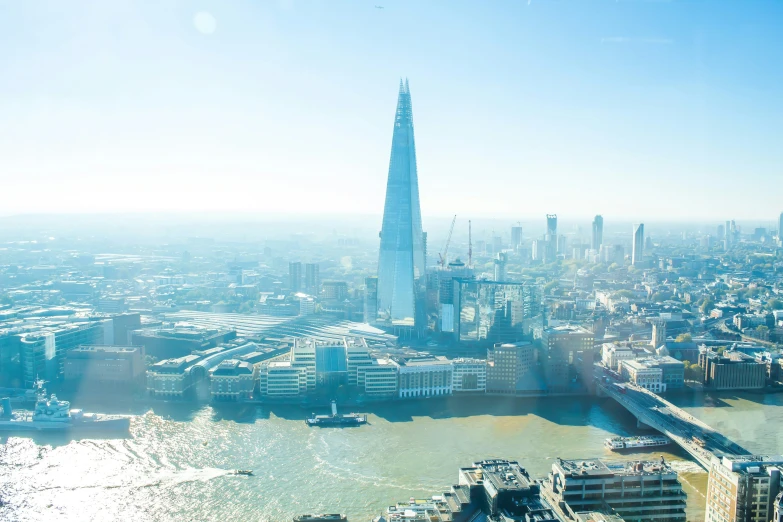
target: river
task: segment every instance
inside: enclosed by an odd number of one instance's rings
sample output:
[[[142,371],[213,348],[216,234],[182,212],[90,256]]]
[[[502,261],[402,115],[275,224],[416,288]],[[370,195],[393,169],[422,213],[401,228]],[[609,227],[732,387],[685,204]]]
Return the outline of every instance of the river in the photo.
[[[610,399],[521,399],[450,399],[368,406],[370,424],[356,429],[322,429],[306,427],[303,420],[307,412],[295,407],[197,408],[168,404],[132,409],[131,438],[72,440],[58,436],[0,438],[0,519],[13,521],[192,520],[254,520],[284,522],[297,514],[313,512],[344,512],[352,522],[367,522],[393,502],[441,493],[457,480],[457,469],[477,460],[494,457],[516,459],[534,476],[544,476],[551,468],[552,458],[654,459],[662,452],[619,455],[603,448],[605,437],[638,433],[634,418]],[[783,454],[783,395],[746,395],[680,396],[674,402],[757,453]],[[679,473],[688,495],[688,521],[702,521],[707,474],[675,446],[662,453]],[[255,477],[231,475],[233,469],[254,469]]]

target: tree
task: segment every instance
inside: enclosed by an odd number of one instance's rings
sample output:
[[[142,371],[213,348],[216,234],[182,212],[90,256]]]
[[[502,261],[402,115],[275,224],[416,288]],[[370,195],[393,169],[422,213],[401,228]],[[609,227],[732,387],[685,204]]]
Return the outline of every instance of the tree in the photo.
[[[712,299],[708,297],[709,298],[705,298],[701,305],[700,309],[702,313],[706,314],[707,313],[713,309],[715,305],[715,303]]]
[[[615,297],[622,298],[626,298],[630,299],[634,297],[635,295],[633,291],[625,289],[621,290],[620,290],[615,293]]]
[[[548,295],[552,293],[552,291],[558,287],[560,283],[556,280],[554,280],[549,282],[545,285],[543,290],[544,294]]]
[[[783,303],[780,299],[774,298],[768,301],[766,306],[770,310],[783,310]]]
[[[690,333],[684,333],[679,335],[678,335],[675,340],[677,342],[692,342],[692,337]]]

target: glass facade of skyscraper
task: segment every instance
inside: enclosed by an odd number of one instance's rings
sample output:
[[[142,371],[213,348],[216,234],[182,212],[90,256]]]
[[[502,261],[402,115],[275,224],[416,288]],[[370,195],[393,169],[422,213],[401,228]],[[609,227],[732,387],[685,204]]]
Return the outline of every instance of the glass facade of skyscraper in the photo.
[[[380,245],[377,297],[377,324],[384,327],[409,329],[420,332],[426,328],[425,293],[425,271],[424,244],[421,220],[410,91],[407,82],[401,82],[395,119]]]
[[[454,331],[456,339],[462,342],[478,341],[509,342],[519,340],[526,334],[534,318],[540,317],[541,311],[541,292],[537,285],[525,283],[499,282],[483,280],[463,279],[454,279]]]

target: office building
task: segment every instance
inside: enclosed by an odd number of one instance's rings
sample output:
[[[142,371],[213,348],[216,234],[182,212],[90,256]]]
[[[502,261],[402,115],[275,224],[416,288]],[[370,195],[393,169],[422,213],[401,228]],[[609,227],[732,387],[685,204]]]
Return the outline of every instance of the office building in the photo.
[[[320,284],[319,265],[316,263],[306,263],[304,267],[305,268],[304,277],[304,291],[309,294],[317,296],[320,291]]]
[[[686,495],[676,473],[662,458],[660,462],[644,462],[610,463],[595,459],[575,460],[565,460],[557,458],[552,466],[552,471],[542,486],[551,497],[565,504],[565,508],[571,518],[578,512],[600,511],[605,513],[608,506],[627,522],[639,522],[662,521],[685,522]]]
[[[348,286],[346,282],[342,281],[325,281],[321,284],[322,290],[322,295],[323,299],[329,301],[329,300],[341,302],[348,298]]]
[[[562,391],[568,388],[571,384],[575,384],[582,375],[592,375],[593,360],[598,351],[594,348],[594,333],[580,326],[562,325],[544,329],[542,333],[542,358],[547,386],[551,390]]]
[[[146,372],[147,390],[152,398],[172,398],[179,399],[183,398],[196,382],[193,373],[193,366],[202,358],[197,355],[189,355],[178,358],[163,360],[152,365]]]
[[[534,324],[540,323],[541,311],[541,291],[537,285],[526,283],[516,283],[454,278],[453,282],[454,320],[453,332],[455,338],[461,342],[512,342],[520,340],[528,333]]]
[[[98,322],[70,323],[48,326],[34,333],[23,335],[20,340],[20,360],[22,371],[22,378],[26,387],[32,387],[35,380],[39,378],[49,381],[59,380],[63,377],[65,355],[74,349],[82,345],[98,345],[103,343],[106,337],[105,326],[111,323],[111,319]]]
[[[310,315],[315,313],[316,307],[316,303],[314,298],[307,296],[299,298],[299,316],[303,316]]]
[[[437,279],[437,301],[440,311],[439,317],[440,321],[439,327],[441,332],[450,333],[454,333],[455,322],[454,283],[454,279],[474,279],[473,269],[458,259],[450,263],[445,267],[432,273]]]
[[[492,394],[499,394],[512,395],[516,393],[525,379],[530,373],[534,366],[534,346],[529,342],[518,342],[514,343],[499,343],[487,351],[486,374],[486,392]]]
[[[373,360],[370,355],[368,346],[366,340],[361,337],[348,337],[343,339],[343,344],[345,352],[346,366],[348,374],[347,379],[348,385],[355,386],[359,385],[359,374],[362,367],[373,365]]]
[[[289,262],[289,275],[288,290],[292,293],[296,293],[302,290],[302,262]]]
[[[600,248],[603,243],[603,219],[601,215],[596,215],[592,223],[592,228],[591,249],[597,252]]]
[[[371,323],[375,321],[377,314],[377,298],[378,280],[377,276],[365,278],[364,306],[363,313],[363,319],[365,323]]]
[[[783,212],[782,212],[779,217],[778,222],[778,229],[777,235],[779,240],[783,239]]]
[[[372,359],[370,365],[362,365],[357,367],[357,384],[366,396],[370,398],[391,398],[397,396],[398,378],[398,367],[388,359]]]
[[[522,246],[523,239],[522,228],[521,224],[517,223],[511,227],[511,247],[514,251],[518,251]]]
[[[307,373],[306,369],[299,367],[294,367],[290,361],[272,361],[263,363],[259,367],[259,392],[263,396],[275,399],[280,399],[298,397],[306,394],[308,390]]]
[[[483,392],[486,390],[487,370],[487,360],[471,358],[457,358],[452,361],[453,371],[453,384],[452,388],[454,393],[467,392]]]
[[[72,350],[65,354],[64,363],[64,380],[66,384],[88,387],[94,385],[123,386],[131,386],[143,381],[145,369],[141,347],[129,346],[106,346],[84,345]]]
[[[259,371],[253,364],[235,359],[228,359],[221,362],[215,367],[210,370],[210,391],[212,400],[218,402],[236,402],[252,398],[255,384]]]
[[[716,390],[723,390],[760,389],[765,387],[767,370],[765,362],[756,360],[755,358],[740,352],[730,351],[725,352],[721,355],[710,350],[699,353],[699,365],[704,373],[704,386]]]
[[[116,315],[111,318],[111,339],[109,343],[116,346],[122,346],[130,344],[130,332],[141,328],[141,320],[140,313],[125,313]]]
[[[634,351],[630,347],[618,345],[614,343],[604,343],[602,346],[602,361],[603,365],[615,371],[619,371],[619,366],[622,361],[635,359],[636,355]]]
[[[634,224],[633,229],[632,258],[632,265],[636,265],[642,262],[644,250],[644,224]]]
[[[781,491],[781,469],[783,469],[783,456],[742,455],[744,456],[734,456],[712,457],[709,473],[705,522],[766,522],[772,520],[776,509],[776,498]]]
[[[149,355],[158,359],[179,358],[190,354],[194,351],[199,351],[209,349],[236,338],[236,330],[228,328],[208,327],[203,327],[191,324],[179,324],[174,326],[167,326],[141,329],[130,332],[130,344],[134,346],[144,346],[144,355]],[[99,344],[94,342],[82,344]]]
[[[557,232],[557,215],[553,214],[546,215],[547,225],[545,238],[544,259],[544,263],[550,263],[554,261],[558,252],[558,248],[559,244]]]
[[[451,395],[453,390],[453,369],[452,362],[441,356],[419,356],[406,358],[401,357],[392,359],[392,364],[397,365],[398,379],[398,397],[402,398],[425,397]]]
[[[620,363],[620,372],[623,378],[636,385],[646,389],[654,393],[661,393],[667,391],[663,381],[663,372],[661,368],[653,367],[647,365],[637,360],[625,360]]]
[[[378,306],[377,325],[395,330],[405,329],[412,334],[418,334],[426,330],[425,287],[425,259],[419,197],[411,97],[408,83],[401,80],[396,111],[382,228],[381,232],[378,271]]]
[[[506,274],[507,254],[504,252],[499,252],[496,256],[494,263],[494,281],[499,282],[503,282],[506,278]]]
[[[665,355],[639,357],[636,362],[648,368],[661,369],[661,381],[663,385],[662,391],[670,391],[684,388],[684,363],[673,357]]]

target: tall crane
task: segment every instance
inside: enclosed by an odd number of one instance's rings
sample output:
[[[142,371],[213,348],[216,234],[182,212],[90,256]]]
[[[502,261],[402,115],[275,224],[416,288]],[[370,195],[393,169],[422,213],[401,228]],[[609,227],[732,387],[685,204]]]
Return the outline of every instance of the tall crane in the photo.
[[[443,253],[439,254],[440,260],[440,264],[442,268],[445,268],[447,261],[447,255],[450,242],[455,224],[457,215],[455,214],[451,223],[449,233],[443,249]]]

